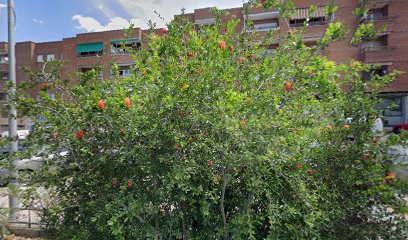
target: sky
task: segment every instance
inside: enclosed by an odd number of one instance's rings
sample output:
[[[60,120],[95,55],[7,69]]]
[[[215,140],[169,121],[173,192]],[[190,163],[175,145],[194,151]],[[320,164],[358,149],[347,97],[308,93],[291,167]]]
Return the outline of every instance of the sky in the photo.
[[[157,27],[164,27],[167,22],[171,21],[175,14],[180,14],[182,8],[185,8],[187,13],[199,8],[214,7],[221,9],[236,7],[242,7],[243,0],[14,0],[16,17],[16,27],[15,36],[17,42],[28,41],[38,42],[59,41],[66,37],[72,37],[79,33],[93,32],[127,28],[130,20],[135,26],[144,29],[148,28],[148,20],[151,20],[157,24]],[[7,0],[0,0],[0,41],[7,41]],[[163,17],[164,21],[155,15],[155,11]]]

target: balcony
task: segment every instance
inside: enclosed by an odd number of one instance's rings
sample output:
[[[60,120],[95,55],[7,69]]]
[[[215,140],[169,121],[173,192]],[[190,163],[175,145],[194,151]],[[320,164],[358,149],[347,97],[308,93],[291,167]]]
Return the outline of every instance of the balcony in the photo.
[[[369,9],[379,9],[384,7],[388,5],[389,3],[390,5],[391,0],[368,0],[366,5],[365,7]]]
[[[374,64],[381,63],[393,62],[394,61],[395,49],[394,47],[386,46],[363,46],[361,52],[362,61],[366,63],[370,63]]]
[[[8,64],[8,57],[6,56],[0,56],[0,64]]]

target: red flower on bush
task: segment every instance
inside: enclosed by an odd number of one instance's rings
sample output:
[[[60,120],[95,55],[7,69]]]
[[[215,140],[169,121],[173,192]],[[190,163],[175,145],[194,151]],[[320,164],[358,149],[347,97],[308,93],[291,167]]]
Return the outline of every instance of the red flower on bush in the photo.
[[[293,87],[291,82],[287,81],[285,81],[284,85],[283,83],[284,90],[288,92],[288,91],[292,90],[292,86]]]
[[[122,129],[118,132],[122,135],[125,135],[125,130]]]
[[[239,122],[241,126],[245,129],[246,129],[246,123],[245,119],[241,119]]]
[[[195,74],[199,74],[199,70],[197,68],[195,71]]]
[[[207,131],[202,134],[205,136],[209,136],[209,133]]]
[[[372,139],[374,143],[378,143],[378,139],[375,137],[372,138]]]
[[[392,183],[397,177],[394,173],[390,172],[388,172],[387,171],[386,176],[384,179],[385,182],[388,183]]]
[[[185,88],[185,84],[183,84],[185,83],[181,84],[181,88],[184,89]]]
[[[250,57],[253,58],[255,57],[255,54],[250,54]]]
[[[246,60],[246,58],[245,57],[241,57],[240,60],[241,62],[245,62]]]
[[[125,103],[127,109],[128,107],[128,110],[131,106],[131,100],[127,97],[126,99],[125,97]]]
[[[147,71],[145,70],[143,70],[143,74],[146,75],[147,73]]]
[[[330,125],[328,126],[327,127],[328,130],[332,130],[334,128]]]
[[[83,138],[84,134],[84,131],[82,130],[76,133],[76,138],[79,139]]]
[[[193,57],[193,53],[191,52],[190,51],[187,55],[189,56],[187,57]]]
[[[234,47],[230,46],[232,47],[229,47],[230,52],[233,52],[234,51]]]
[[[180,145],[179,144],[175,144],[175,148],[178,152],[180,149]]]
[[[221,40],[220,42],[219,40],[219,45],[221,49],[225,49],[226,45],[226,43],[225,42]]]
[[[326,169],[326,173],[330,174],[328,173],[330,173],[330,169]]]
[[[104,100],[100,100],[98,103],[98,107],[100,110],[104,110],[105,108],[105,104]]]
[[[112,186],[117,186],[118,184],[118,179],[117,178],[113,178],[112,181]]]
[[[296,168],[297,166],[297,169],[301,170],[299,169],[302,169],[303,165],[301,164],[297,164]]]
[[[370,156],[368,153],[365,153],[364,156],[364,160],[369,160]]]
[[[308,174],[311,175],[313,174],[313,171],[312,170],[308,170]]]
[[[56,138],[60,135],[59,134],[58,132],[54,132],[53,135],[54,138]]]
[[[186,114],[182,111],[180,112],[179,113],[180,117],[184,117],[185,115]]]
[[[210,158],[207,162],[208,167],[211,167],[213,163],[213,162]]]
[[[168,30],[165,28],[163,28],[162,31],[163,34],[166,34]]]
[[[133,180],[131,179],[130,178],[127,182],[128,187],[132,187],[133,185]]]

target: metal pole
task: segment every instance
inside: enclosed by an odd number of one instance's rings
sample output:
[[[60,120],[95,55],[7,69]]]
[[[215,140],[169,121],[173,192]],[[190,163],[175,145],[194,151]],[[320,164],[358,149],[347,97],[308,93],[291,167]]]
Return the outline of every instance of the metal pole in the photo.
[[[9,138],[11,139],[10,146],[10,154],[18,151],[17,123],[17,116],[15,96],[16,90],[16,70],[15,47],[15,42],[14,35],[15,23],[14,0],[8,0],[8,48],[9,66],[9,70],[8,77],[11,83],[10,86],[8,99],[10,104],[8,121],[9,127]],[[18,205],[18,201],[16,191],[18,187],[17,174],[15,169],[11,169],[11,176],[9,196],[9,205],[10,211],[9,220],[12,221],[16,219],[16,212]]]

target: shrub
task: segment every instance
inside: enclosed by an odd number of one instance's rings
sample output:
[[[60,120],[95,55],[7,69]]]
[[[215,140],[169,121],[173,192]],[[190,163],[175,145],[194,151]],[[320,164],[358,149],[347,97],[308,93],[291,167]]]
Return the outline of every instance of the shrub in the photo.
[[[386,239],[401,239],[401,222],[384,219],[390,215],[386,207],[396,207],[402,204],[394,188],[395,179],[388,183],[384,180],[387,170],[381,151],[381,144],[373,140],[371,129],[377,103],[377,92],[395,77],[395,73],[376,78],[369,85],[361,80],[361,72],[367,67],[357,61],[341,66],[317,54],[319,46],[309,47],[302,43],[302,31],[279,36],[270,33],[254,42],[255,35],[246,32],[236,33],[237,19],[222,23],[218,14],[216,26],[207,27],[205,36],[199,35],[190,23],[181,19],[170,23],[164,36],[160,37],[152,33],[148,38],[148,47],[132,54],[134,61],[133,74],[124,78],[114,77],[108,81],[99,81],[98,70],[80,76],[80,81],[54,78],[42,93],[42,101],[37,103],[20,95],[21,109],[37,119],[33,135],[38,143],[46,143],[53,149],[67,148],[69,153],[65,158],[48,160],[35,175],[35,185],[45,187],[54,197],[44,216],[49,228],[58,239],[324,239],[373,239],[381,236]],[[276,38],[282,41],[272,57],[266,55],[265,46]],[[345,120],[348,116],[357,120],[345,127]],[[46,93],[53,90],[59,94],[52,100]],[[326,34],[326,40],[335,38]]]

